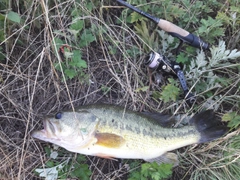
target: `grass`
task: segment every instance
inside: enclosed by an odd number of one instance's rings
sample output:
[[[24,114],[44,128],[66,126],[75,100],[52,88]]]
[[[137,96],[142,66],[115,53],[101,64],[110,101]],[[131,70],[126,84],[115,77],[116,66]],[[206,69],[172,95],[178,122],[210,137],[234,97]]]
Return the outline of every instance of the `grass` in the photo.
[[[163,102],[160,94],[164,88],[152,80],[147,69],[143,64],[144,58],[150,49],[159,50],[172,59],[176,58],[172,51],[179,42],[160,30],[151,22],[141,19],[130,22],[131,11],[124,9],[112,1],[101,1],[97,0],[87,1],[80,0],[56,1],[49,1],[47,5],[45,1],[21,1],[10,3],[6,0],[2,0],[0,6],[0,95],[1,103],[0,110],[1,114],[0,123],[0,179],[30,179],[39,178],[34,169],[46,166],[52,159],[43,147],[49,146],[52,150],[52,145],[38,141],[30,137],[31,130],[40,129],[42,117],[63,109],[68,109],[85,104],[91,104],[99,102],[120,105],[136,111],[142,111],[146,110],[164,112],[171,114],[192,114],[207,108],[214,108],[220,117],[232,111],[239,113],[239,58],[224,60],[220,59],[212,66],[208,63],[212,56],[209,52],[204,55],[207,64],[198,68],[190,66],[192,62],[197,63],[203,56],[198,50],[184,45],[182,52],[186,61],[184,67],[188,84],[197,95],[197,102],[192,108],[188,108],[180,95],[176,101]],[[239,2],[234,0],[229,2],[205,1],[200,2],[178,1],[174,3],[166,1],[151,1],[138,0],[134,2],[148,12],[162,18],[169,20],[194,33],[209,38],[209,42],[217,47],[220,39],[225,41],[226,50],[240,49],[239,44],[240,38],[239,31],[240,25]],[[207,144],[183,148],[177,151],[180,159],[180,165],[174,169],[171,179],[239,179],[239,125],[231,133],[222,139]],[[85,162],[91,171],[90,179],[126,179],[130,173],[135,170],[140,171],[142,161],[127,160],[122,162],[94,157],[86,157]],[[73,52],[81,52],[81,59],[86,62],[87,67],[73,70],[70,64],[75,57],[66,58],[66,54],[62,56],[56,52],[58,46],[53,40],[57,38],[71,46]],[[87,31],[72,32],[71,26],[75,17],[80,20],[84,20],[84,27]],[[68,157],[72,158],[71,162],[78,163],[77,156],[72,153],[66,152],[57,159],[57,163],[63,163]],[[64,67],[81,74],[81,76],[66,73]],[[211,32],[213,27],[223,31],[217,31],[213,37]],[[56,68],[56,64],[64,64],[63,68]],[[162,81],[164,85],[168,85],[167,78]],[[90,34],[97,40],[92,42]],[[11,10],[10,17],[5,15]],[[79,33],[76,38],[73,33]],[[210,31],[202,31],[206,28]],[[80,41],[84,44],[79,45]]]

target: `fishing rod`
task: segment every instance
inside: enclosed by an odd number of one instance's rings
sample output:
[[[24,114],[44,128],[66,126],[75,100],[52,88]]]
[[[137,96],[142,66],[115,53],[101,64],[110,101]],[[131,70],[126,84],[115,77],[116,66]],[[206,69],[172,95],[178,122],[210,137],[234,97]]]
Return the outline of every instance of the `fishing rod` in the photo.
[[[185,42],[190,45],[204,50],[209,50],[210,46],[209,44],[205,42],[201,39],[195,35],[170,22],[166,20],[161,19],[153,16],[133,6],[122,0],[115,0],[120,4],[125,6],[136,12],[149,19],[156,23],[157,23],[158,27],[167,32],[174,37],[176,37],[180,39],[181,41]]]
[[[145,60],[144,64],[151,69],[155,70],[158,72],[163,72],[167,74],[173,74],[177,76],[179,80],[184,93],[184,96],[187,103],[190,107],[193,105],[196,100],[196,98],[193,93],[190,92],[188,87],[186,81],[183,71],[181,67],[177,62],[171,61],[165,56],[159,53],[155,52],[151,52],[145,59]],[[150,15],[131,5],[122,0],[116,0],[116,1],[125,6],[140,14],[158,24],[159,27],[170,34],[171,35],[180,39],[182,41],[177,49],[179,49],[183,42],[185,42],[194,47],[201,48],[199,49],[209,50],[209,44],[205,42],[198,37],[193,34],[192,34],[176,25],[170,22]]]

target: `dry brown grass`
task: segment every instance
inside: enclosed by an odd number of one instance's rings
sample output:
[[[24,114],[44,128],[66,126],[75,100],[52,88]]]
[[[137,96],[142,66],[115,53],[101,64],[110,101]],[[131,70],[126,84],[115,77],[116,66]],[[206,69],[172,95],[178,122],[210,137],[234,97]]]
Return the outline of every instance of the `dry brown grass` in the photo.
[[[73,5],[73,1],[68,1],[61,4],[53,5],[51,11],[55,13],[50,16],[49,10],[44,1],[36,2],[28,2],[26,11],[23,15],[25,19],[24,23],[14,28],[8,35],[10,36],[0,45],[5,45],[7,58],[6,61],[1,63],[1,90],[0,94],[1,102],[1,113],[0,146],[1,154],[0,177],[8,179],[31,179],[35,178],[34,169],[44,165],[46,158],[43,148],[44,143],[37,141],[30,136],[31,131],[42,126],[41,119],[46,115],[64,109],[68,109],[74,106],[99,102],[111,104],[117,104],[128,107],[135,110],[139,109],[139,99],[144,98],[136,96],[134,91],[138,86],[138,82],[142,79],[140,71],[135,65],[141,63],[140,57],[137,62],[131,62],[131,60],[122,56],[113,56],[108,53],[109,46],[114,46],[114,43],[119,42],[118,51],[124,52],[124,48],[131,46],[132,40],[127,43],[123,42],[123,36],[120,32],[125,30],[121,27],[110,27],[105,25],[109,32],[106,37],[100,36],[100,44],[94,44],[93,47],[83,49],[88,66],[86,71],[89,75],[89,79],[92,83],[82,83],[79,79],[75,79],[67,81],[62,81],[63,74],[55,70],[53,63],[61,60],[54,54],[52,40],[54,37],[53,29],[60,29],[64,32],[68,22],[68,18],[64,16],[69,13],[67,7]],[[103,85],[112,89],[106,96],[101,89]],[[106,42],[105,38],[112,39],[112,43]],[[101,23],[101,19],[97,19],[94,23]],[[130,38],[132,32],[127,31]],[[107,160],[101,160],[105,165]],[[102,172],[101,165],[98,171]],[[116,69],[121,72],[117,74]],[[91,17],[82,17],[85,18],[93,18]],[[98,165],[97,161],[94,166]]]

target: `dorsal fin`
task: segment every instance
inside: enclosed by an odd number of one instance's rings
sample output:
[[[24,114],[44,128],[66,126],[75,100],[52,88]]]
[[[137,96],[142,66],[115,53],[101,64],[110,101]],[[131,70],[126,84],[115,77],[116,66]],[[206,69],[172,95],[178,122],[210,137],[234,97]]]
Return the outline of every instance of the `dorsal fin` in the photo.
[[[154,112],[140,112],[147,117],[148,117],[156,121],[160,126],[165,127],[172,127],[176,122],[175,118],[170,115],[160,113]]]

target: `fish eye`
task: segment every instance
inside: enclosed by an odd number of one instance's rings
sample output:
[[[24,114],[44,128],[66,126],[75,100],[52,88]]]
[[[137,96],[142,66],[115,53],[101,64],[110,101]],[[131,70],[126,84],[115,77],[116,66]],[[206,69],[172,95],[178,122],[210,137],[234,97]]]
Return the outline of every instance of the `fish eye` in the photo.
[[[62,114],[63,113],[59,112],[55,115],[55,119],[61,119],[62,118]]]

